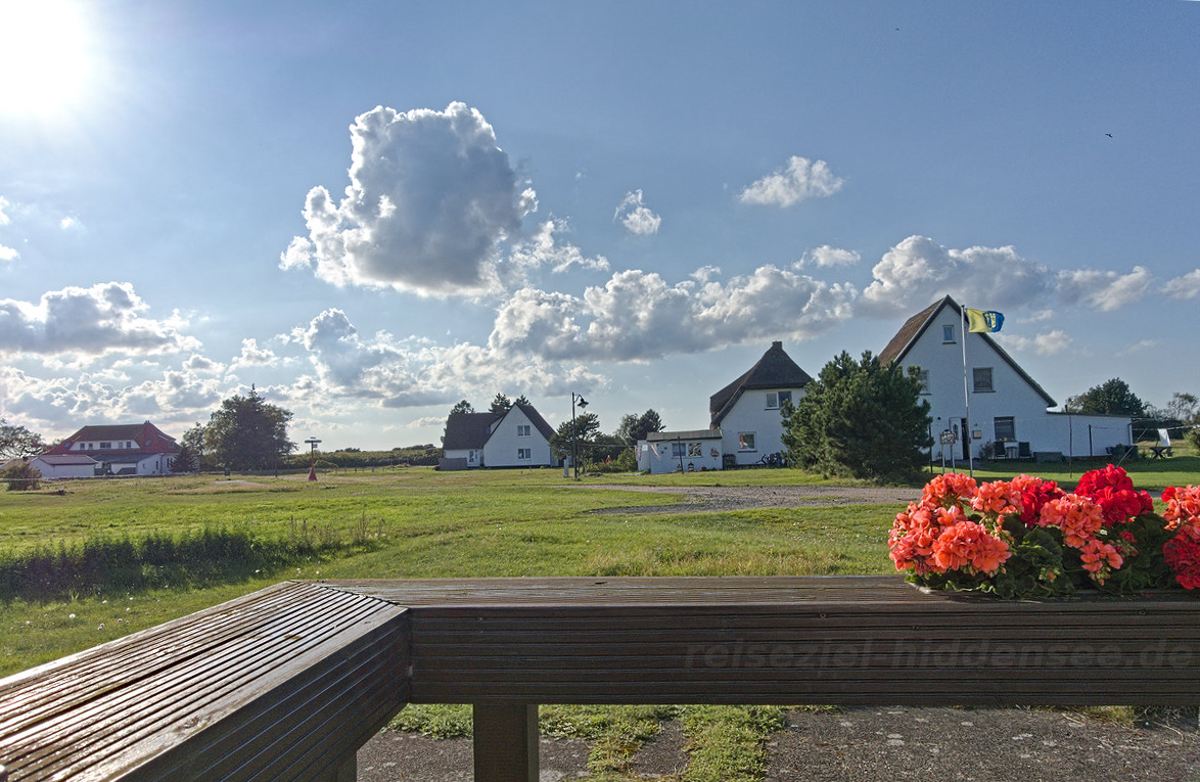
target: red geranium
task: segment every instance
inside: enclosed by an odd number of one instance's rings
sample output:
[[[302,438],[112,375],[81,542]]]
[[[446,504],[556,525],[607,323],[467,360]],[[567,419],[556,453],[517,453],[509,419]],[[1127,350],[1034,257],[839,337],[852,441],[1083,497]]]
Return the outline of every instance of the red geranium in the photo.
[[[1200,529],[1193,527],[1181,527],[1178,533],[1163,546],[1164,558],[1179,584],[1186,589],[1200,589]]]
[[[1103,508],[1106,526],[1126,522],[1135,517],[1153,511],[1153,501],[1148,492],[1135,490],[1132,481],[1123,468],[1109,464],[1103,468],[1087,472],[1081,477],[1075,493],[1093,500]]]
[[[1056,482],[1029,475],[1024,474],[1015,477],[1011,482],[1011,486],[1021,493],[1022,521],[1028,526],[1035,526],[1038,522],[1042,507],[1048,502],[1064,496],[1064,492],[1060,489]]]

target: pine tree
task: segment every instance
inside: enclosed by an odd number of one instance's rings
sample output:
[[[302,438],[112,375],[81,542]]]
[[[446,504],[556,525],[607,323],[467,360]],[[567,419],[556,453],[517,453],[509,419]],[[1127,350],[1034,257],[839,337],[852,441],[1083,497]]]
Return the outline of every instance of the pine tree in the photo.
[[[502,414],[507,412],[513,406],[513,402],[503,393],[497,393],[490,406],[490,412]]]

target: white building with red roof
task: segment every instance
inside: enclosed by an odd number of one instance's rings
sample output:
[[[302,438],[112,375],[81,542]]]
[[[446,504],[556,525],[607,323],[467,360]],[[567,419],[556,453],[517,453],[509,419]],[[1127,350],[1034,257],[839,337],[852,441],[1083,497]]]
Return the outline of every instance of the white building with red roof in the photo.
[[[99,463],[98,473],[102,475],[164,475],[170,472],[172,461],[180,449],[175,439],[164,433],[148,420],[141,424],[85,426],[49,450],[44,456],[60,456],[87,457]]]

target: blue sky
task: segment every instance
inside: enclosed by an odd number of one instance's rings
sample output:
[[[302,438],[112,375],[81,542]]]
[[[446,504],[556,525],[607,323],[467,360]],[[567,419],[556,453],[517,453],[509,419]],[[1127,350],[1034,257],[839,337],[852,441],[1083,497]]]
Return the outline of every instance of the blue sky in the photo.
[[[175,433],[251,382],[296,413],[295,440],[315,433],[332,446],[386,447],[437,440],[446,409],[462,396],[483,407],[497,390],[527,394],[554,423],[569,415],[569,390],[586,393],[608,429],[625,413],[655,406],[673,429],[707,425],[707,397],[747,368],[777,338],[812,375],[837,351],[879,350],[906,316],[945,293],[1006,313],[1005,344],[1058,400],[1118,374],[1156,405],[1176,391],[1200,391],[1196,319],[1200,303],[1200,100],[1200,4],[1192,3],[357,3],[59,3],[49,23],[20,1],[0,0],[0,18],[21,23],[38,46],[0,58],[0,415],[57,436],[88,422],[153,419]],[[364,152],[350,199],[345,198],[354,137]]]

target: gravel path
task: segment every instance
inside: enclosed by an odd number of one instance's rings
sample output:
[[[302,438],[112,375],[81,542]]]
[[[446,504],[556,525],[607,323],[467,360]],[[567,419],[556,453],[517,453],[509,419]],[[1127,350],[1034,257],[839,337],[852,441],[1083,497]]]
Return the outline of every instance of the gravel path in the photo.
[[[766,782],[894,782],[905,779],[1001,782],[1200,782],[1200,734],[1193,717],[1189,724],[1129,727],[1092,719],[1076,713],[1017,709],[975,710],[893,707],[790,713],[787,727],[769,738]],[[471,751],[469,739],[438,740],[390,731],[377,735],[359,753],[359,782],[471,782]],[[644,746],[635,757],[631,769],[641,779],[676,779],[688,760],[678,723],[668,721],[657,738]],[[560,782],[586,775],[586,741],[542,739],[541,782]]]
[[[920,490],[907,488],[870,487],[794,486],[730,487],[653,486],[602,484],[569,488],[590,490],[595,489],[652,494],[683,495],[685,501],[675,504],[596,509],[590,512],[597,515],[622,514],[677,513],[704,511],[718,511],[760,508],[788,508],[792,507],[906,503],[918,498]]]

